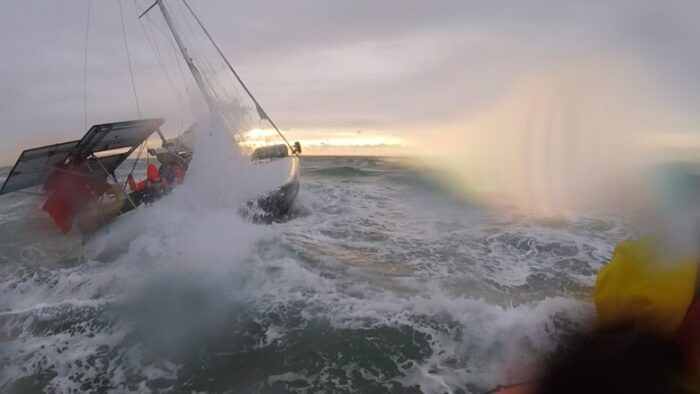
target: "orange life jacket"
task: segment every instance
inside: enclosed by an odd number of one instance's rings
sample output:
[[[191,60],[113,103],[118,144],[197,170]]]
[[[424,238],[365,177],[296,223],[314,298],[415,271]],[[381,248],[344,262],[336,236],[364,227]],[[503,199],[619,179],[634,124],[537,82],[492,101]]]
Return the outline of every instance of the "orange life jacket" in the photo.
[[[147,168],[147,179],[152,182],[157,183],[161,181],[158,170],[154,164],[149,164]]]
[[[149,164],[147,168],[147,178],[138,182],[135,181],[132,175],[127,176],[127,180],[129,187],[132,192],[144,190],[148,186],[151,184],[165,184],[165,180],[160,177],[157,167],[153,164]]]

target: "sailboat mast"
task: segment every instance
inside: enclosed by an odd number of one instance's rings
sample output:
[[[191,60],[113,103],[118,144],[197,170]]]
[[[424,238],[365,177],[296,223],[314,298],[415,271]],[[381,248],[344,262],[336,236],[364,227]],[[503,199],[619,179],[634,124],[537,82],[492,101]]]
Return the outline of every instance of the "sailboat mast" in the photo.
[[[190,57],[187,49],[184,45],[180,36],[174,26],[174,23],[168,10],[165,6],[162,0],[156,0],[157,5],[158,5],[169,28],[185,60],[209,108],[210,112],[215,113],[217,109],[215,102],[206,85],[202,75],[192,58]]]
[[[267,114],[233,67],[225,55],[216,43],[204,25],[186,0],[183,0],[183,2],[209,40],[234,76],[244,90],[253,102],[261,119],[267,119],[288,147],[294,152],[295,149],[289,142],[273,121]]]

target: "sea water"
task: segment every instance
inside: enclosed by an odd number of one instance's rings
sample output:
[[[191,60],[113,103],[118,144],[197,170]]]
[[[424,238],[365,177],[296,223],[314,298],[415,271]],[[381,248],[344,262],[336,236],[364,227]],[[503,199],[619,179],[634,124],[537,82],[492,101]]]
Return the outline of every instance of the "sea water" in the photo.
[[[234,188],[236,183],[252,188],[258,182],[222,180],[214,186],[194,182],[141,212],[144,228],[115,260],[78,262],[81,237],[60,235],[40,207],[42,201],[31,195],[15,194],[0,196],[0,392],[318,392],[375,392],[478,393],[523,377],[529,366],[546,357],[566,336],[589,326],[593,311],[590,295],[597,270],[609,259],[614,244],[632,233],[615,218],[590,216],[573,219],[538,219],[504,211],[494,212],[458,199],[402,159],[371,157],[302,157],[302,187],[290,217],[270,225],[254,225],[238,214],[246,194]],[[204,163],[204,176],[221,176]],[[2,168],[0,182],[10,171]]]

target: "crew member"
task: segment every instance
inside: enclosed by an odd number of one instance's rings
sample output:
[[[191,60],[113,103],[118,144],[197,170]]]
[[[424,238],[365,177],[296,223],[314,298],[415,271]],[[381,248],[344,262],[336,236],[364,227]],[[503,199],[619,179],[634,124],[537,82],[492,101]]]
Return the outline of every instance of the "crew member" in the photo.
[[[166,191],[167,181],[160,176],[158,170],[155,165],[151,163],[147,168],[147,175],[146,179],[136,182],[131,174],[127,178],[127,182],[131,191],[130,198],[138,203],[143,202],[149,203],[164,195]]]

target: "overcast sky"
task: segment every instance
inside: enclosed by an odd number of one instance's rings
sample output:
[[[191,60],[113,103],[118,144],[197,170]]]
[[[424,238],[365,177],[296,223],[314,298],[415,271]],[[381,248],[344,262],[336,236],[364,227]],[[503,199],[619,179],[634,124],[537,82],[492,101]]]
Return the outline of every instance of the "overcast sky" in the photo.
[[[317,152],[342,150],[363,153],[404,152],[432,141],[436,136],[460,139],[459,125],[492,110],[522,82],[580,64],[596,64],[600,79],[615,79],[629,69],[643,92],[684,120],[685,131],[696,132],[700,99],[700,2],[694,1],[455,1],[383,1],[190,0],[195,10],[272,117],[292,138],[314,146]],[[81,137],[83,133],[83,65],[88,1],[0,0],[0,163],[10,164],[22,149]],[[137,118],[129,77],[117,0],[92,0],[88,53],[88,124]],[[173,135],[183,122],[175,92],[170,88],[136,17],[136,8],[148,6],[146,0],[122,0],[138,95],[145,115],[166,117],[166,130]],[[616,70],[608,76],[602,64]]]

